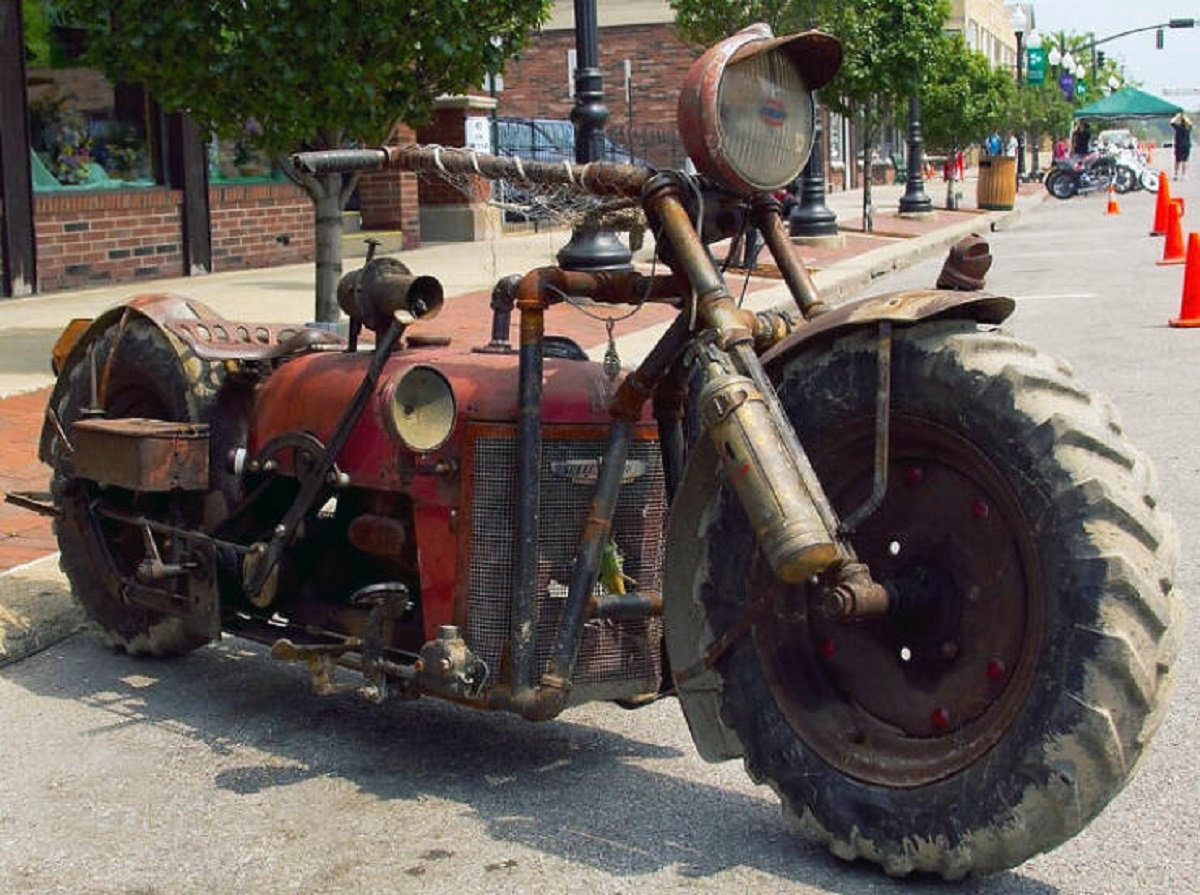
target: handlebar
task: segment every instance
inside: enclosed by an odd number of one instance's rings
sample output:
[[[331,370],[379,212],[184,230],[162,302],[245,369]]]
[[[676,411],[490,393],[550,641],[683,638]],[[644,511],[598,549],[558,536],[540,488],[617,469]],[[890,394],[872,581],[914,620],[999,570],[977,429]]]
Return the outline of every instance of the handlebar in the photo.
[[[319,174],[383,169],[388,161],[388,153],[380,149],[340,149],[338,150],[316,151],[296,153],[292,157],[292,162],[300,171],[311,174]]]
[[[411,145],[407,146],[388,146],[378,149],[345,149],[297,153],[292,156],[292,162],[300,171],[311,174],[381,170],[390,168],[412,171],[437,171],[529,183],[574,187],[598,196],[638,197],[644,185],[654,173],[651,169],[627,164],[600,162],[587,163],[525,161],[515,157],[502,157],[470,150],[437,146]]]

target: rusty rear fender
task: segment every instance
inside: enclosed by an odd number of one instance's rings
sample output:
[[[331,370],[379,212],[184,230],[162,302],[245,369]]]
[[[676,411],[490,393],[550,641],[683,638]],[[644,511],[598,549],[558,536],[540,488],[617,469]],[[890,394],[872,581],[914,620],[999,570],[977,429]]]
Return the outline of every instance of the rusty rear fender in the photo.
[[[183,342],[168,329],[167,324],[173,321],[192,320],[221,320],[220,315],[203,303],[181,296],[163,293],[141,294],[122,304],[109,309],[94,319],[74,319],[66,326],[55,345],[52,354],[52,367],[57,377],[47,408],[58,407],[63,391],[67,386],[68,374],[76,364],[87,362],[89,346],[105,332],[133,316],[144,318],[157,326],[179,355],[181,365],[186,367],[187,350]],[[51,447],[56,430],[47,413],[40,436],[38,454],[40,461],[52,465]]]

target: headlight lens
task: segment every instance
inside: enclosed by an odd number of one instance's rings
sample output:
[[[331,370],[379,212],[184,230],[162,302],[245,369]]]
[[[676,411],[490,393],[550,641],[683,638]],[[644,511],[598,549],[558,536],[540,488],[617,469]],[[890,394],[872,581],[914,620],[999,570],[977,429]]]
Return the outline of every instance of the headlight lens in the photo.
[[[691,67],[680,95],[678,113],[680,132],[686,151],[701,173],[733,192],[746,195],[777,190],[794,181],[806,163],[812,148],[814,121],[813,91],[828,83],[841,64],[841,47],[835,38],[815,30],[776,39],[765,24],[748,27],[709,49]]]
[[[396,436],[413,452],[423,453],[435,450],[443,445],[452,433],[456,417],[456,403],[451,385],[441,373],[430,367],[418,366],[406,371],[396,383],[392,392],[389,421]]]
[[[814,109],[812,96],[798,71],[781,51],[774,50],[731,65],[726,70],[718,89],[717,105],[722,146],[726,161],[745,182],[761,192],[784,187],[796,178],[806,163],[812,147]]]

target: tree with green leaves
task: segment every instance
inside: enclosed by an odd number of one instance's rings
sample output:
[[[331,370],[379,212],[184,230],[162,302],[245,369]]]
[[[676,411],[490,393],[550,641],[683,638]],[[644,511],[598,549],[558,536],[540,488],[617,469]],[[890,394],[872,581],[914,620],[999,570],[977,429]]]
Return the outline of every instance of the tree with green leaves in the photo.
[[[1026,86],[1021,89],[1023,118],[1035,149],[1035,162],[1037,147],[1043,137],[1066,137],[1070,135],[1073,119],[1074,105],[1066,100],[1058,84],[1047,82],[1040,85]]]
[[[522,47],[530,31],[548,18],[549,0],[375,0],[171,0],[55,0],[64,19],[90,27],[88,57],[114,81],[141,82],[165,109],[182,111],[220,136],[242,135],[253,121],[253,139],[314,201],[316,220],[316,317],[321,320],[337,319],[336,286],[340,273],[341,214],[357,177],[339,174],[309,175],[296,171],[286,159],[294,150],[382,144],[398,120],[415,125],[426,119],[438,94],[461,92],[479,84]]]
[[[864,191],[863,210],[864,230],[872,230],[872,206],[869,150],[874,144],[887,109],[920,94],[923,80],[931,70],[937,58],[949,9],[948,0],[913,0],[907,3],[897,3],[892,0],[856,0],[848,3],[832,5],[825,21],[828,30],[843,38],[845,53],[841,71],[823,94],[830,106],[841,113],[859,117],[864,153]]]
[[[927,70],[923,88],[922,128],[927,145],[954,158],[959,150],[990,131],[1002,128],[1016,99],[1016,85],[1007,70],[993,69],[984,55],[967,47],[961,35],[945,35],[939,43],[932,63]],[[947,187],[947,208],[954,207],[955,185],[952,172]]]
[[[825,8],[835,5],[829,0],[716,0],[670,0],[680,32],[686,39],[700,46],[708,46],[751,24],[762,22],[768,24],[777,36],[815,27],[823,20]]]

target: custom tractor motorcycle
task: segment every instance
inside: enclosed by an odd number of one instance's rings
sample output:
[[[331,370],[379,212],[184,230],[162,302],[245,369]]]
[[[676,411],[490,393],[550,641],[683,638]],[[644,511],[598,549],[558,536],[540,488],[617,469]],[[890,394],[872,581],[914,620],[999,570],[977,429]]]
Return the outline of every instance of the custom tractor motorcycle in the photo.
[[[132,654],[181,655],[227,633],[268,644],[272,658],[305,663],[319,693],[355,691],[373,700],[426,695],[542,721],[589,699],[634,706],[678,696],[699,752],[712,761],[742,757],[752,778],[771,785],[798,826],[842,858],[867,858],[894,875],[923,870],[953,878],[1010,867],[1073,836],[1123,787],[1162,717],[1180,624],[1171,582],[1176,543],[1147,459],[1124,440],[1111,404],[1078,386],[1068,370],[1000,329],[1014,302],[976,288],[990,258],[980,239],[952,251],[941,290],[902,292],[829,307],[793,251],[772,192],[796,179],[812,149],[813,98],[841,64],[838,41],[817,31],[779,38],[757,25],[712,48],[690,71],[679,106],[682,137],[699,175],[614,164],[535,163],[440,147],[409,146],[296,155],[296,166],[315,174],[387,168],[463,174],[574,189],[593,197],[586,227],[639,206],[658,249],[649,271],[538,269],[497,283],[491,344],[459,347],[420,333],[443,299],[440,283],[384,256],[343,278],[338,301],[350,320],[342,335],[322,328],[229,322],[193,300],[143,295],[64,335],[39,455],[53,467],[52,502],[63,565],[80,602],[110,640]],[[594,305],[664,303],[679,313],[634,370],[589,360],[574,342],[545,332],[546,308],[568,299]],[[795,301],[789,311],[754,313],[739,306],[708,246],[758,227]]]

